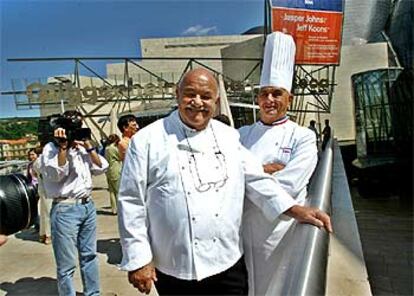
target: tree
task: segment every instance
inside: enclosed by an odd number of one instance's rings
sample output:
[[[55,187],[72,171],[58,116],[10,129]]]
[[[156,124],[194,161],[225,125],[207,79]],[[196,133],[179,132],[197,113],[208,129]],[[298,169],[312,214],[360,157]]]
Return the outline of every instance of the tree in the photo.
[[[0,125],[0,139],[7,139],[14,140],[22,138],[28,135],[38,135],[38,120],[39,119],[35,118],[30,120],[7,120],[3,121]]]

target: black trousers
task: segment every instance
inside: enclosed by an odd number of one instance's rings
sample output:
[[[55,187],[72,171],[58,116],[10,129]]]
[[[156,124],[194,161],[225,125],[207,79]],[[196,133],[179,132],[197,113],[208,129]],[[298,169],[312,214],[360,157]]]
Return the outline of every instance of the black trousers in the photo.
[[[247,295],[248,291],[247,276],[247,272],[243,256],[237,263],[227,270],[219,274],[207,278],[200,281],[194,280],[182,280],[165,274],[157,270],[157,276],[158,280],[155,284],[158,292],[160,296],[173,295]]]

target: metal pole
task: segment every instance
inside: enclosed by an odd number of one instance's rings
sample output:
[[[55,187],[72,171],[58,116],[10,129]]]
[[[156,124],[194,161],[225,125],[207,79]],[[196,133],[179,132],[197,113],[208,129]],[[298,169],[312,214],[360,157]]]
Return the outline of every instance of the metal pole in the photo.
[[[255,101],[254,88],[252,88],[252,103],[253,107],[252,109],[253,115],[253,119],[255,123],[257,120],[255,105]]]
[[[65,112],[63,96],[62,83],[60,83],[59,86],[60,99],[61,113],[62,115]]]

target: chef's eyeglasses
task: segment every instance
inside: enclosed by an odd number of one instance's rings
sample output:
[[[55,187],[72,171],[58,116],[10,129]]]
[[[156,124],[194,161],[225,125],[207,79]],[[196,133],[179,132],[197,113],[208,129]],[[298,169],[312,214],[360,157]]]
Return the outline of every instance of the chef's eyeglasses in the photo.
[[[224,186],[228,179],[226,160],[224,155],[219,148],[218,143],[213,129],[211,126],[212,133],[215,141],[214,154],[222,176],[218,181],[209,182],[203,181],[197,164],[197,158],[193,152],[186,133],[185,134],[187,143],[190,149],[190,155],[189,164],[190,170],[194,180],[195,188],[198,192],[206,192],[214,188],[216,190]],[[192,171],[194,166],[195,173]],[[194,165],[191,165],[193,161]]]
[[[217,151],[214,153],[216,159],[220,166],[221,177],[219,180],[210,182],[203,181],[200,174],[195,155],[191,153],[191,159],[193,160],[194,164],[195,165],[190,165],[190,170],[192,171],[191,167],[195,167],[195,175],[197,179],[198,180],[194,180],[196,190],[199,192],[206,192],[214,188],[214,189],[218,189],[224,186],[226,183],[228,179],[226,164],[224,153],[223,155],[221,151]],[[192,172],[193,176],[194,176],[193,172]]]

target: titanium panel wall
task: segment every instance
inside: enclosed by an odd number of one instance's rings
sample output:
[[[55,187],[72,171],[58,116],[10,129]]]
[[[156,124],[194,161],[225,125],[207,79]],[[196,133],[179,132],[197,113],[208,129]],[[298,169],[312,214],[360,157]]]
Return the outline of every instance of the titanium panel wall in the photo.
[[[403,67],[414,69],[414,1],[412,0],[401,0],[396,3],[394,12],[391,21],[390,27],[388,33],[394,47],[399,57],[401,63]]]
[[[343,45],[349,45],[357,43],[362,39],[364,41],[372,41],[379,32],[384,29],[387,20],[391,10],[391,0],[345,0],[343,35]]]

